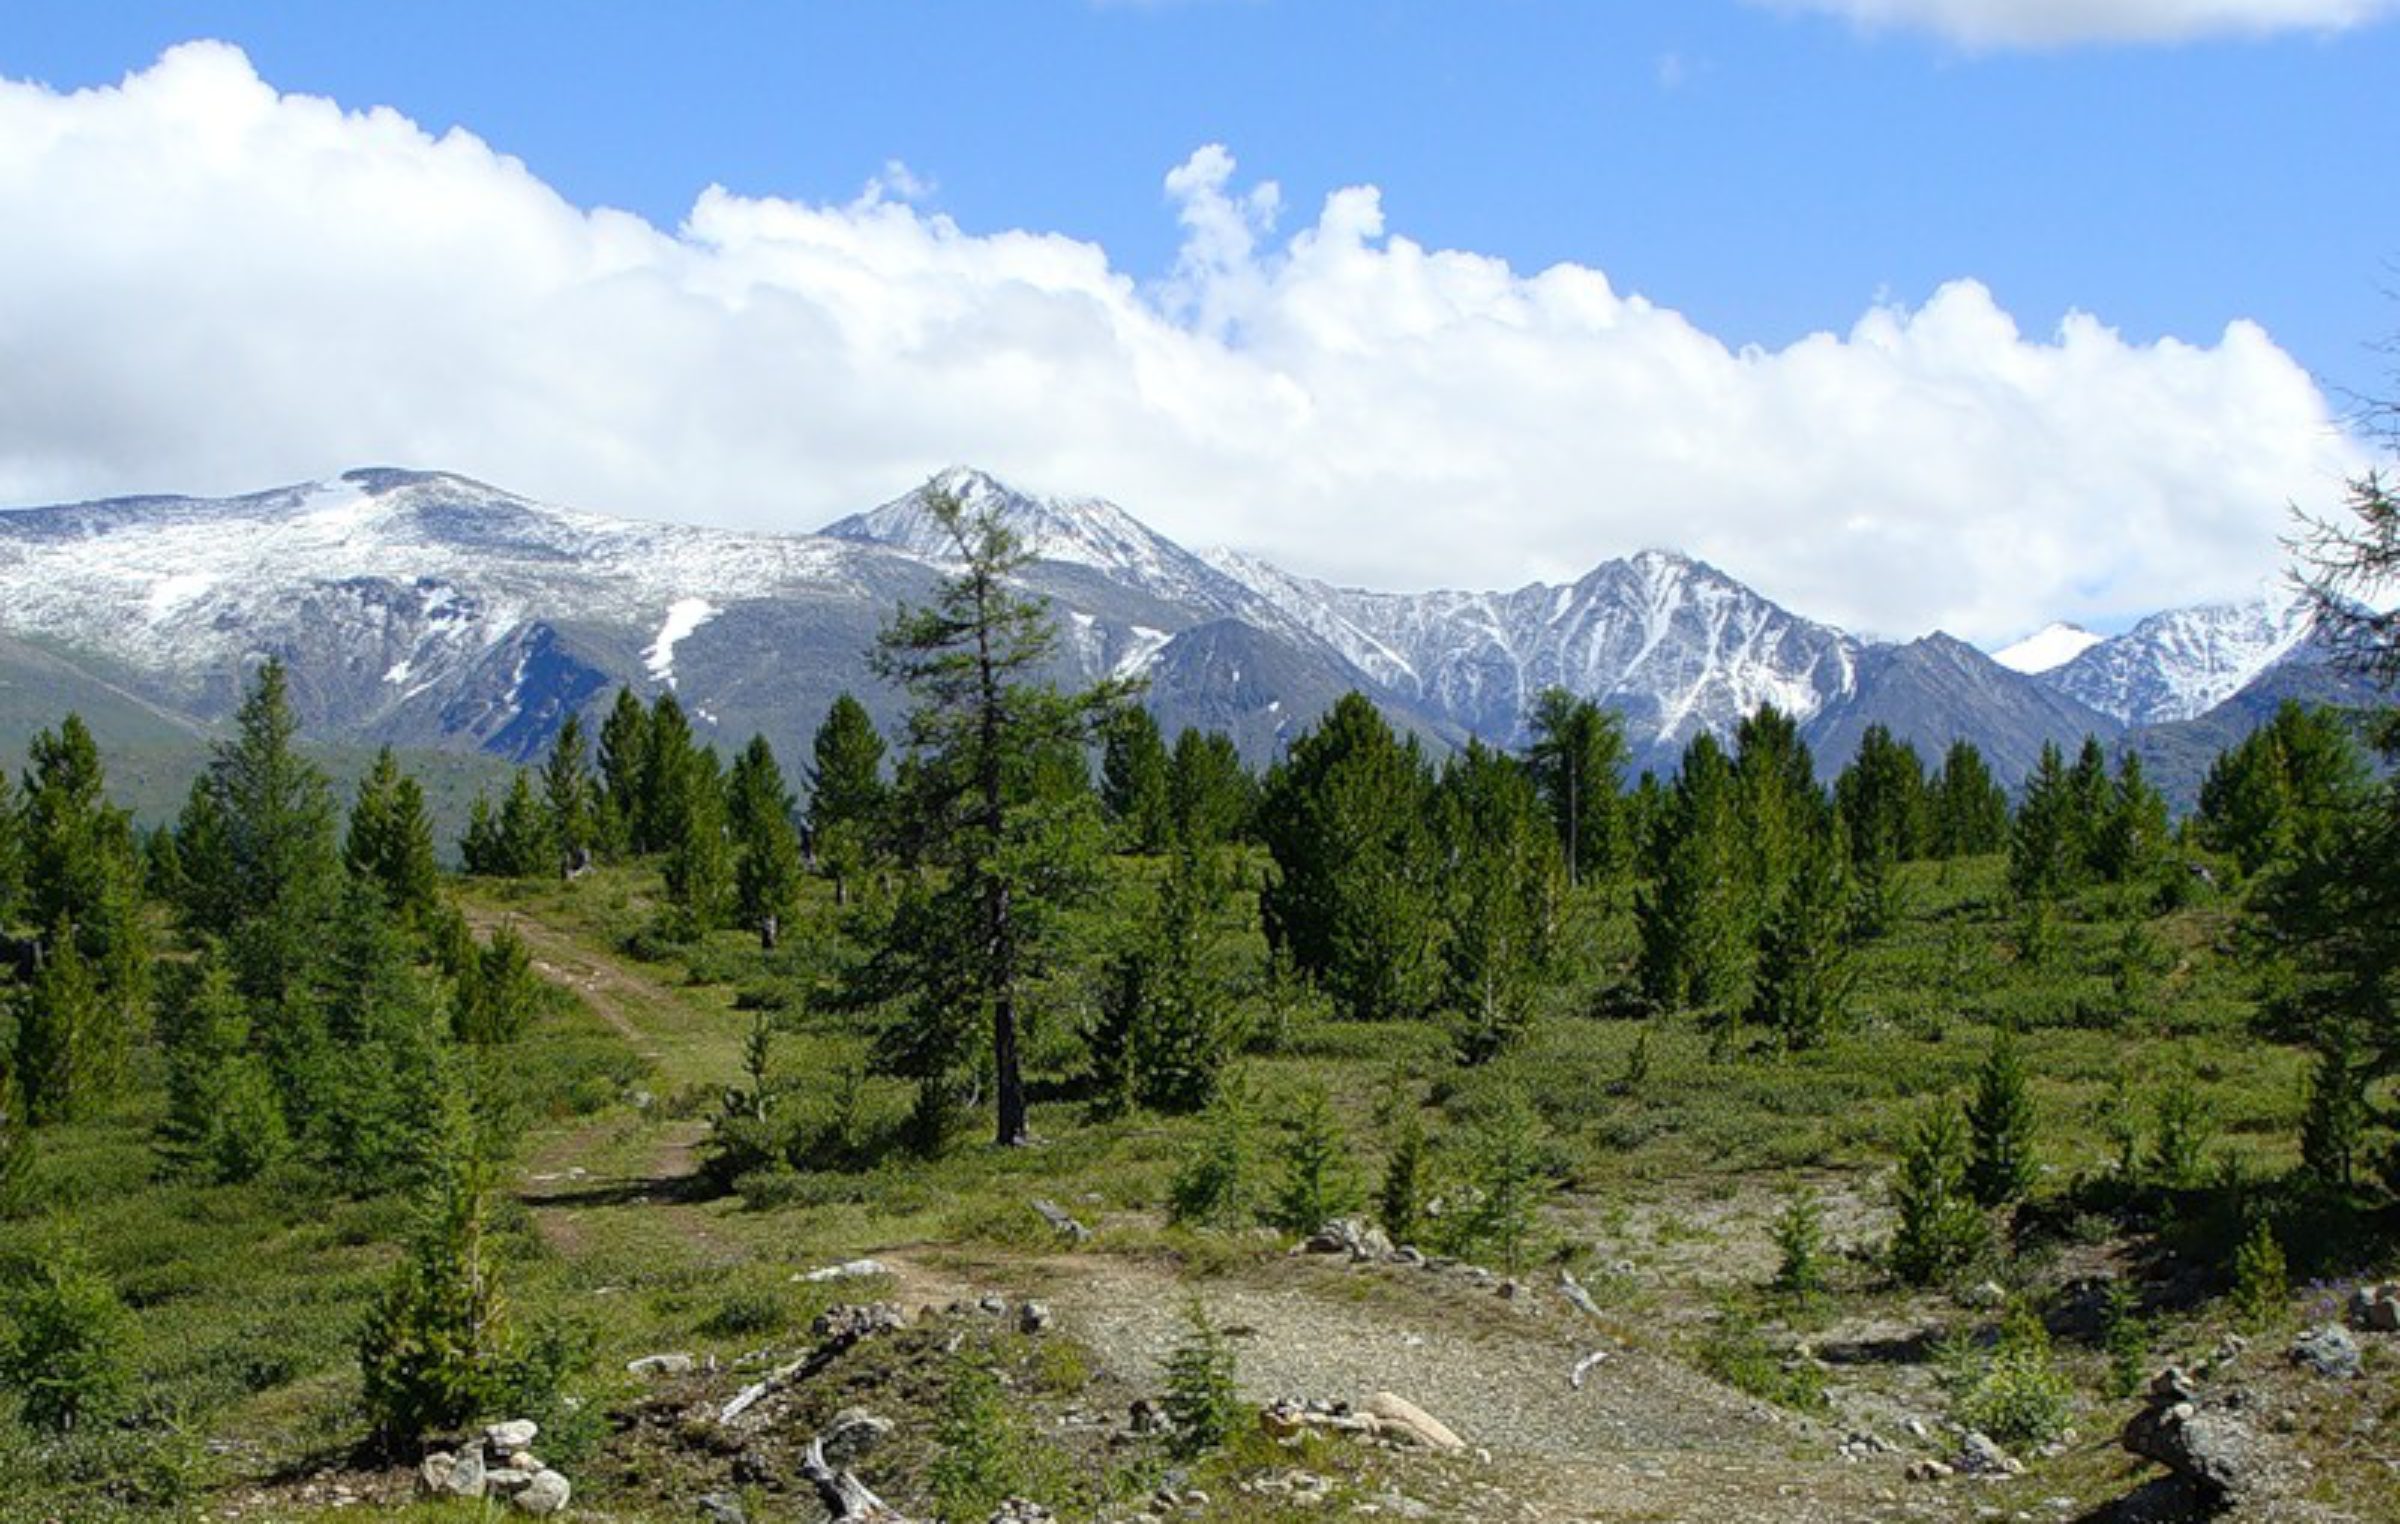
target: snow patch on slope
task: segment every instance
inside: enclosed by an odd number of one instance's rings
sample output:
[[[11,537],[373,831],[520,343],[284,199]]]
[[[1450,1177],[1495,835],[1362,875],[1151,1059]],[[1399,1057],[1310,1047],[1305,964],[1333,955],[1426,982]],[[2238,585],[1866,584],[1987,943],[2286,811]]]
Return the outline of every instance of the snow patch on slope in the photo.
[[[674,686],[673,653],[677,645],[722,611],[703,597],[683,597],[670,605],[655,640],[644,652],[645,669],[651,680]]]

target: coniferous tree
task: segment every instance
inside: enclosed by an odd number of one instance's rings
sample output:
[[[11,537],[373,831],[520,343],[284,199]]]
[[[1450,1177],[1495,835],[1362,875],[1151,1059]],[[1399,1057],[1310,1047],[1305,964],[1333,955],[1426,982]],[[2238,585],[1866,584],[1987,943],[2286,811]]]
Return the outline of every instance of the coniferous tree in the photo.
[[[726,792],[712,753],[693,752],[689,763],[680,769],[680,801],[661,806],[661,825],[675,833],[662,844],[667,854],[661,872],[678,934],[695,937],[726,923],[734,907],[735,862],[726,822]]]
[[[2154,871],[2166,850],[2169,833],[2167,805],[2162,795],[2148,784],[2138,755],[2129,750],[2121,756],[2095,844],[2092,867],[2104,881],[2120,884],[2139,881]]]
[[[279,661],[263,666],[236,715],[236,736],[215,746],[208,767],[195,783],[178,834],[183,857],[187,920],[193,929],[221,939],[246,994],[271,1006],[281,1005],[323,964],[341,871],[334,805],[324,775],[296,752],[297,720],[290,706],[288,679]]]
[[[1968,1190],[1969,1147],[1956,1105],[1936,1102],[1921,1115],[1905,1141],[1893,1187],[1897,1223],[1888,1258],[1894,1275],[1907,1285],[1929,1285],[1963,1266],[1979,1252],[1985,1243],[1985,1223]]]
[[[126,1052],[145,1021],[150,983],[150,941],[141,901],[146,876],[127,813],[109,803],[100,753],[82,719],[70,713],[55,732],[38,733],[30,744],[22,813],[26,914],[34,925],[71,936],[95,988],[100,1026],[88,1035],[96,1051]]]
[[[208,955],[188,974],[179,990],[165,1004],[161,1031],[167,1061],[168,1113],[161,1131],[167,1152],[220,1182],[252,1179],[289,1150],[289,1128],[272,1072],[251,1046],[252,1023],[249,1005],[237,988],[231,971],[221,960]]]
[[[439,901],[439,870],[422,788],[415,779],[402,773],[390,747],[381,749],[370,772],[360,782],[344,841],[343,860],[353,878],[375,884],[389,909],[413,925],[426,926]]]
[[[2074,880],[2086,882],[2098,877],[2104,837],[2111,804],[2110,774],[2105,750],[2096,736],[2087,734],[2065,778],[2065,811],[2067,846]]]
[[[2009,814],[2006,795],[1992,776],[1978,748],[1964,739],[1952,743],[1928,788],[1930,847],[1936,856],[1948,859],[2003,851],[2008,842]]]
[[[1465,1140],[1466,1165],[1460,1207],[1445,1230],[1455,1252],[1494,1255],[1507,1273],[1514,1274],[1522,1267],[1538,1233],[1540,1208],[1553,1183],[1544,1175],[1540,1119],[1522,1093],[1511,1086],[1468,1125]]]
[[[863,705],[846,692],[837,696],[813,738],[807,820],[809,844],[818,868],[833,881],[837,905],[848,905],[854,883],[874,854],[885,832],[891,794],[882,772],[885,745]]]
[[[1121,841],[1134,853],[1155,854],[1165,850],[1170,833],[1169,754],[1155,718],[1145,709],[1131,704],[1110,718],[1102,737],[1102,803]]]
[[[1430,1173],[1429,1146],[1421,1114],[1412,1106],[1405,1114],[1394,1137],[1377,1196],[1378,1215],[1385,1230],[1395,1244],[1411,1244],[1420,1229],[1427,1198]]]
[[[1244,764],[1231,737],[1222,732],[1188,728],[1179,733],[1171,754],[1168,775],[1169,808],[1175,832],[1181,840],[1203,845],[1249,838],[1257,810],[1257,783]]]
[[[1196,1112],[1213,1099],[1237,1032],[1222,993],[1222,977],[1214,966],[1221,933],[1218,925],[1230,888],[1207,850],[1187,840],[1173,846],[1158,891],[1105,971],[1097,1020],[1087,1035],[1097,1110],[1105,1116],[1132,1104],[1167,1113]]]
[[[727,786],[729,825],[736,854],[734,893],[736,912],[741,924],[759,936],[763,950],[775,950],[783,928],[796,913],[804,865],[798,833],[794,826],[794,803],[767,740],[755,735],[733,767]]]
[[[474,1140],[461,1103],[453,1099],[442,1110],[430,1186],[411,1242],[367,1316],[358,1349],[366,1411],[378,1430],[396,1441],[456,1428],[485,1413],[500,1396],[515,1343],[496,1261],[488,1246],[490,1167]]]
[[[1026,1004],[1058,937],[1058,912],[1095,882],[1100,842],[1097,809],[1082,772],[1081,749],[1123,695],[1113,684],[1064,695],[1038,678],[1057,643],[1057,631],[1045,604],[1012,591],[1008,578],[1030,554],[989,503],[973,507],[935,483],[922,494],[926,509],[956,551],[959,570],[939,583],[931,606],[902,610],[882,633],[873,659],[876,671],[912,695],[909,729],[913,780],[903,804],[927,861],[944,871],[918,929],[932,940],[887,950],[919,971],[911,1001],[928,1022],[946,1019],[925,1008],[930,1001],[959,995],[987,1028],[997,1142],[1015,1147],[1030,1141],[1020,1047]],[[956,1072],[956,1057],[938,1067]]]
[[[370,890],[355,884],[341,899],[333,932],[335,944],[326,1009],[327,1053],[323,1061],[324,1103],[301,1116],[315,1151],[345,1188],[363,1194],[421,1180],[440,1111],[445,1080],[441,1068],[443,1009],[437,985],[415,964],[413,949]]]
[[[581,714],[570,710],[557,732],[543,770],[542,792],[546,810],[548,833],[557,855],[556,871],[568,878],[587,867],[600,844],[601,794],[589,768]]]
[[[2203,781],[2193,831],[2204,847],[2232,856],[2245,875],[2258,874],[2276,863],[2302,863],[2330,853],[2371,795],[2365,760],[2338,717],[2328,710],[2286,701],[2268,723],[2219,755]]]
[[[1799,734],[1797,721],[1771,704],[1763,704],[1737,726],[1733,768],[1739,812],[1749,918],[1755,926],[1778,904],[1793,873],[1831,828],[1830,804],[1816,778],[1813,757]]]
[[[1459,1055],[1468,1063],[1482,1063],[1519,1042],[1530,1024],[1536,977],[1548,962],[1560,872],[1558,839],[1543,819],[1533,782],[1521,763],[1472,742],[1445,766],[1434,800],[1445,887],[1444,998],[1460,1023],[1456,1038]]]
[[[1969,1193],[1978,1205],[1993,1209],[2023,1200],[2033,1186],[2036,1170],[2034,1150],[2036,1116],[2022,1063],[2012,1034],[2003,1027],[1978,1072],[1976,1089],[1966,1105],[1971,1147],[1966,1179]]]
[[[2348,1194],[2357,1184],[2357,1161],[2371,1113],[2366,1099],[2369,1076],[2350,1021],[2335,1019],[2316,1043],[2317,1057],[2310,1076],[2300,1138],[2303,1166],[2309,1178],[2325,1191]]]
[[[2055,742],[2045,742],[2034,772],[2029,776],[2009,834],[2009,886],[2021,901],[2048,901],[2075,888],[2080,881],[2082,866],[2074,799],[2065,758]]]
[[[1925,854],[1927,846],[1930,806],[1922,761],[1913,747],[1894,738],[1888,728],[1878,722],[1864,732],[1852,760],[1835,781],[1834,799],[1847,836],[1848,855],[1854,865],[1881,864],[1913,860]]]
[[[480,876],[507,876],[507,856],[498,818],[487,793],[479,790],[470,806],[469,820],[460,843],[462,865],[468,874]]]
[[[123,1027],[112,1019],[102,990],[71,929],[62,919],[44,942],[43,960],[19,1006],[13,1062],[28,1119],[38,1124],[86,1116],[113,1092],[122,1072],[127,1049]]]
[[[519,768],[498,812],[497,841],[500,874],[522,879],[550,877],[559,873],[561,854],[548,809],[535,788],[530,771]]]
[[[1623,875],[1628,848],[1619,774],[1627,755],[1620,718],[1598,705],[1553,685],[1538,693],[1527,725],[1533,740],[1526,754],[1558,835],[1571,887],[1589,878],[1605,881]]]
[[[1281,1153],[1281,1177],[1275,1201],[1274,1222],[1292,1234],[1311,1234],[1329,1221],[1355,1209],[1363,1199],[1347,1138],[1324,1087],[1313,1085],[1303,1091],[1293,1109]]]
[[[1818,1047],[1843,1023],[1853,978],[1848,960],[1847,929],[1850,894],[1836,845],[1807,845],[1779,903],[1768,916],[1760,937],[1757,972],[1748,1007],[1748,1020],[1769,1029],[1782,1049],[1794,1051]]]
[[[642,776],[649,745],[649,714],[628,688],[621,687],[601,728],[597,750],[598,809],[594,827],[602,850],[613,857],[636,852],[642,793]]]
[[[641,852],[673,852],[689,835],[691,811],[700,806],[696,775],[713,762],[696,742],[688,718],[673,691],[662,691],[653,701],[647,721],[636,816],[635,845]]]
[[[1270,943],[1288,952],[1295,966],[1317,979],[1344,1015],[1354,1019],[1415,1016],[1430,1008],[1440,981],[1440,890],[1426,825],[1430,780],[1414,739],[1402,743],[1368,699],[1354,691],[1344,696],[1319,725],[1295,741],[1286,760],[1270,774],[1260,806],[1260,828],[1279,872],[1261,892],[1261,909]]]
[[[1651,834],[1650,882],[1636,895],[1636,919],[1640,942],[1637,971],[1643,994],[1664,1007],[1722,1005],[1747,997],[1751,938],[1739,802],[1731,764],[1706,730],[1693,736]]]

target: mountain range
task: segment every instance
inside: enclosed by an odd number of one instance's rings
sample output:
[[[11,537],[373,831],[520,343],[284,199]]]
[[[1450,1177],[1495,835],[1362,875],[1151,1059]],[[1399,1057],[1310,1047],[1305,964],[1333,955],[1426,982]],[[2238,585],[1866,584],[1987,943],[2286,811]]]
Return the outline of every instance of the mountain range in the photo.
[[[76,707],[102,736],[203,736],[233,710],[248,670],[269,654],[287,663],[305,727],[319,741],[481,751],[517,761],[538,756],[568,712],[603,706],[622,683],[645,695],[671,686],[703,732],[731,748],[757,730],[795,760],[837,692],[855,690],[887,724],[903,702],[869,676],[865,655],[896,605],[929,597],[948,556],[921,489],[808,534],[771,534],[630,521],[545,505],[452,474],[363,468],[326,481],[222,499],[152,497],[0,511],[0,736],[21,737]],[[1829,770],[1878,722],[1935,760],[1953,739],[1973,740],[2005,780],[2022,776],[2047,740],[2073,747],[2088,733],[2156,756],[2187,795],[2202,737],[2237,736],[2286,694],[2346,702],[2364,697],[2326,663],[2299,605],[2271,600],[2161,612],[2113,638],[2048,633],[1994,658],[1940,633],[1900,644],[1866,640],[1784,609],[1710,565],[1656,549],[1600,564],[1576,582],[1496,592],[1385,593],[1328,585],[1228,550],[1187,551],[1108,501],[1035,498],[963,467],[935,481],[1010,522],[1036,557],[1021,577],[1059,616],[1061,680],[1138,675],[1163,726],[1221,727],[1261,761],[1353,687],[1437,749],[1474,737],[1515,746],[1532,695],[1552,683],[1600,700],[1623,716],[1635,766],[1667,769],[1697,730],[1725,732],[1763,701],[1792,713]]]

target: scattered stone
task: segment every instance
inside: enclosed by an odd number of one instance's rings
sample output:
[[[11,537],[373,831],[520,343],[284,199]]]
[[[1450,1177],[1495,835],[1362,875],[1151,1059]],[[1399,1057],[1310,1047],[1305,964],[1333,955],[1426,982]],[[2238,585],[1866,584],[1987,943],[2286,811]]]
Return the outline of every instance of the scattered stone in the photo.
[[[849,1468],[880,1445],[894,1429],[893,1421],[853,1406],[838,1412],[820,1435],[827,1463],[837,1468]]]
[[[2006,1305],[2007,1291],[1995,1281],[1985,1280],[1961,1292],[1958,1297],[1959,1305],[1972,1310],[1996,1310]]]
[[[1134,1434],[1141,1435],[1164,1433],[1172,1429],[1172,1423],[1162,1406],[1150,1398],[1137,1398],[1129,1406],[1128,1413],[1129,1427]]]
[[[678,1352],[655,1354],[637,1358],[627,1363],[626,1369],[629,1374],[645,1377],[657,1377],[689,1374],[696,1369],[696,1360],[691,1354]]]
[[[534,1472],[510,1464],[488,1470],[485,1477],[485,1493],[487,1497],[513,1498],[532,1482]]]
[[[1454,1452],[1464,1450],[1465,1444],[1456,1433],[1412,1402],[1389,1392],[1377,1392],[1362,1405],[1366,1414],[1378,1420],[1385,1433],[1396,1432],[1428,1448]]]
[[[1090,1229],[1052,1202],[1045,1199],[1037,1198],[1031,1202],[1032,1209],[1045,1220],[1056,1233],[1074,1243],[1081,1244],[1089,1241],[1092,1235]]]
[[[485,1444],[492,1453],[499,1456],[512,1456],[530,1448],[539,1433],[539,1425],[529,1420],[514,1420],[487,1425],[484,1431]]]
[[[845,1279],[888,1275],[892,1273],[889,1266],[871,1257],[825,1267],[794,1275],[793,1282],[819,1284]]]
[[[1390,1257],[1393,1262],[1404,1265],[1423,1266],[1426,1262],[1426,1257],[1421,1250],[1412,1245],[1402,1245],[1393,1250]]]
[[[2352,1321],[2362,1328],[2378,1332],[2400,1332],[2400,1283],[2388,1282],[2369,1287],[2363,1285],[2352,1294],[2349,1311]]]
[[[709,1493],[697,1499],[697,1507],[700,1514],[713,1524],[749,1524],[745,1510],[738,1496],[730,1493]]]
[[[1055,1524],[1056,1516],[1044,1506],[1030,1500],[1012,1496],[1003,1500],[989,1517],[988,1524]]]
[[[418,1469],[418,1491],[429,1496],[438,1496],[448,1491],[450,1480],[457,1463],[457,1456],[451,1452],[435,1451],[427,1453],[421,1460]]]
[[[1029,1299],[1018,1308],[1017,1324],[1019,1332],[1026,1335],[1037,1335],[1049,1329],[1053,1322],[1053,1315],[1046,1303]]]
[[[2306,1331],[2295,1338],[2287,1355],[2293,1363],[2304,1365],[2327,1379],[2346,1380],[2358,1376],[2361,1368],[2360,1349],[2349,1331],[2338,1324],[2327,1324]]]
[[[2020,1474],[2023,1465],[2008,1454],[1994,1441],[1980,1432],[1969,1432],[1963,1438],[1958,1452],[1952,1464],[1957,1473],[1973,1476],[1999,1476]]]
[[[465,1498],[480,1498],[485,1494],[486,1470],[483,1452],[479,1447],[470,1447],[456,1456],[444,1485],[449,1495]]]
[[[1344,1216],[1328,1220],[1302,1242],[1301,1249],[1306,1253],[1345,1254],[1355,1262],[1385,1259],[1394,1253],[1394,1245],[1382,1229],[1360,1218]]]
[[[544,1468],[535,1472],[523,1490],[519,1491],[513,1499],[514,1506],[521,1511],[537,1517],[549,1516],[564,1511],[571,1497],[571,1485],[562,1474],[552,1469]]]
[[[2155,1462],[2221,1497],[2233,1497],[2248,1488],[2257,1478],[2261,1466],[2258,1441],[2239,1412],[2250,1405],[2247,1394],[2235,1391],[2204,1399],[2185,1372],[2169,1366],[2151,1384],[2149,1404],[2125,1425],[2119,1442],[2129,1453]]]
[[[1947,1480],[1957,1475],[1954,1467],[1939,1460],[1925,1458],[1913,1462],[1907,1469],[1905,1475],[1911,1482],[1931,1482]]]

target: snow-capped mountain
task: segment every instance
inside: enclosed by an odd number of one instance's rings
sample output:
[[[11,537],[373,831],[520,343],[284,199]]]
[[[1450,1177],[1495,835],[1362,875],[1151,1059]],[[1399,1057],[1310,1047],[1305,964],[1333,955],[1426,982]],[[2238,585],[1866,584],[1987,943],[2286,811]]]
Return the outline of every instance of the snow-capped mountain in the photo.
[[[2305,603],[2287,594],[2237,603],[2211,604],[2160,613],[2141,620],[2124,634],[2098,643],[2041,676],[2056,690],[2128,725],[2150,725],[2193,719],[2227,701],[2307,642],[2312,619]]]
[[[376,469],[239,498],[144,498],[0,512],[0,724],[30,730],[70,706],[136,723],[205,729],[230,713],[251,665],[271,654],[287,662],[306,725],[325,739],[472,748],[520,759],[539,754],[568,712],[597,710],[620,683],[647,695],[671,687],[706,732],[735,744],[756,729],[795,758],[838,691],[855,691],[887,722],[902,702],[870,675],[865,656],[896,605],[924,600],[953,556],[917,491],[808,535],[740,532],[620,520],[542,504],[453,475]],[[1360,689],[1437,748],[1473,736],[1514,745],[1533,694],[1556,683],[1621,713],[1636,767],[1669,768],[1697,730],[1725,731],[1765,701],[1797,716],[1826,770],[1840,766],[1866,725],[1883,724],[1933,758],[1955,738],[1974,740],[2006,777],[2027,766],[2042,744],[2195,712],[2286,656],[2303,633],[2290,611],[2199,610],[2160,617],[2032,678],[1941,635],[1897,647],[1865,641],[1787,611],[1712,567],[1662,550],[1604,562],[1577,582],[1496,592],[1383,593],[1328,585],[1231,552],[1190,553],[1107,501],[1035,498],[962,468],[934,484],[1002,514],[1038,557],[1020,575],[1058,614],[1061,680],[1138,675],[1163,725],[1225,728],[1254,760],[1264,760],[1347,690]]]
[[[2070,623],[2056,622],[1991,654],[1991,659],[2004,668],[2026,675],[2037,675],[2057,669],[2103,641],[2105,637]]]
[[[1149,596],[1222,615],[1245,612],[1251,604],[1242,587],[1202,559],[1155,532],[1113,503],[1100,499],[1044,499],[1021,493],[972,468],[954,467],[937,475],[927,487],[954,495],[970,510],[996,509],[1031,554],[1043,562],[1084,568]],[[953,565],[958,553],[927,507],[927,489],[922,487],[866,513],[840,519],[818,532],[831,539],[886,546],[941,566]]]
[[[1706,564],[1660,550],[1604,563],[1572,585],[1532,584],[1509,593],[1438,592],[1395,594],[1343,589],[1289,574],[1254,559],[1218,550],[1209,560],[1374,677],[1488,740],[1514,744],[1536,693],[1555,684],[1619,709],[1639,750],[1677,749],[1701,728],[1722,732],[1767,701],[1804,722],[1854,689],[1860,643],[1832,628],[1798,618]]]

